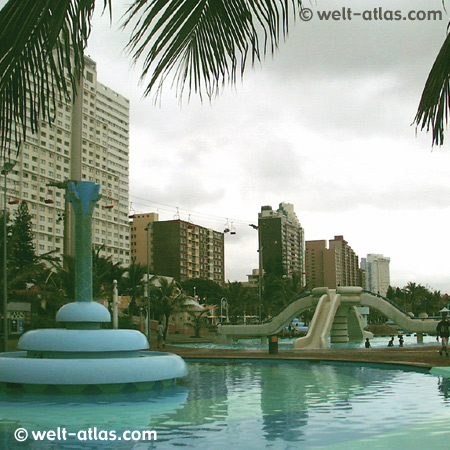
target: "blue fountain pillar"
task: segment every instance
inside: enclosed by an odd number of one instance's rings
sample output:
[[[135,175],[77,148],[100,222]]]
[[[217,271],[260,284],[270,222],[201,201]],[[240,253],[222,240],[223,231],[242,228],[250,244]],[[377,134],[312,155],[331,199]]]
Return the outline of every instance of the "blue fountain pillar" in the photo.
[[[92,213],[97,202],[101,197],[99,193],[100,186],[92,182],[80,181],[76,182],[68,182],[66,200],[71,203],[74,209],[75,221],[75,302],[63,306],[57,313],[56,320],[65,323],[67,328],[90,329],[100,327],[100,323],[111,321],[110,312],[102,305],[93,301],[92,278]]]
[[[93,297],[92,286],[92,216],[94,208],[97,202],[102,196],[99,194],[100,186],[91,182],[87,182],[79,181],[78,183],[72,182],[68,182],[66,200],[72,204],[75,216],[75,301],[84,302],[91,302]]]

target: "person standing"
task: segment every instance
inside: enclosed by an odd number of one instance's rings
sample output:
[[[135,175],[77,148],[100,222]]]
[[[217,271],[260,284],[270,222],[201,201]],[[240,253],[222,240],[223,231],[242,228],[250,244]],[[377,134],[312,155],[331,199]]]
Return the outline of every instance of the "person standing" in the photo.
[[[439,353],[441,357],[444,351],[445,351],[446,356],[449,356],[447,348],[448,344],[448,340],[450,333],[450,321],[449,321],[447,316],[447,312],[442,312],[442,319],[438,324],[436,329],[437,333],[437,334],[441,339],[441,344],[442,346],[439,352]]]
[[[161,321],[159,321],[157,329],[157,348],[160,348],[161,344],[163,348],[165,348],[164,335],[164,328]]]

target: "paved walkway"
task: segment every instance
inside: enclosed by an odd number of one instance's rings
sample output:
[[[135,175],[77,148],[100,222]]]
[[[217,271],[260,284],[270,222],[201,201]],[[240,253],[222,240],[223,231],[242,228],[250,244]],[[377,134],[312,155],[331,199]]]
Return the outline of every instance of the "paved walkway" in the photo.
[[[398,348],[349,349],[341,350],[313,350],[281,351],[277,354],[269,354],[268,351],[256,350],[214,349],[202,349],[167,345],[165,349],[160,350],[175,353],[186,359],[269,359],[323,361],[345,361],[375,363],[385,363],[405,365],[427,368],[438,366],[450,366],[450,357],[443,357],[439,356],[439,346],[433,346]],[[151,350],[155,350],[154,346]]]
[[[314,350],[281,351],[277,354],[270,355],[267,350],[204,349],[182,346],[170,345],[171,343],[210,342],[212,337],[207,336],[197,339],[184,335],[170,335],[165,349],[159,349],[159,351],[167,351],[177,354],[186,359],[267,359],[323,361],[345,361],[375,363],[386,363],[428,368],[439,366],[450,366],[450,357],[440,357],[438,353],[440,346],[425,346],[400,348],[396,347],[392,348],[350,349]],[[10,351],[15,351],[17,347],[17,338],[12,338],[9,342]],[[151,351],[158,351],[152,338]]]

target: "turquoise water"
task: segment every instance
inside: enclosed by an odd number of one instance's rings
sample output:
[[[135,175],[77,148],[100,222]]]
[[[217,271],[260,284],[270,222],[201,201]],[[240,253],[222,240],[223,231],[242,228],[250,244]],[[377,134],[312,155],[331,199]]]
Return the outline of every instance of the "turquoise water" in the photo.
[[[0,449],[179,449],[279,449],[401,449],[448,448],[450,411],[449,381],[426,373],[392,367],[370,366],[366,365],[271,361],[216,361],[212,362],[189,362],[189,375],[180,385],[157,392],[76,397],[64,396],[0,395]],[[156,430],[158,441],[146,442],[85,442],[73,438],[63,442],[37,442],[31,439],[18,444],[13,437],[14,430],[20,427],[30,430],[52,430],[59,426],[73,432],[93,427],[102,430]]]
[[[229,345],[216,344],[207,342],[203,343],[170,344],[174,346],[186,346],[196,348],[214,348],[252,350],[268,350],[268,344],[261,344],[260,339],[240,339],[240,340]],[[423,345],[441,345],[436,340],[436,336],[423,336],[423,343],[419,344],[417,343],[417,339],[413,334],[408,336],[404,336],[404,347]],[[341,349],[364,348],[364,341],[351,341],[344,344],[330,344],[330,349]],[[390,337],[377,337],[370,340],[371,346],[373,348],[386,348]],[[287,339],[279,339],[278,343],[279,351],[292,350],[295,338],[291,338]],[[396,336],[394,342],[394,347],[399,347],[399,342]]]

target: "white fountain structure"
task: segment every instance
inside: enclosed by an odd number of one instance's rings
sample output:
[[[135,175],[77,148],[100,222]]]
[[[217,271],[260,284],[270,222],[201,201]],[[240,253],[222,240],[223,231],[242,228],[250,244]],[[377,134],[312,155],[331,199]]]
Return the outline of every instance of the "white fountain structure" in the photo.
[[[65,328],[33,330],[25,333],[18,342],[18,352],[0,353],[0,388],[4,390],[21,390],[34,393],[47,392],[77,393],[88,392],[117,392],[131,390],[148,390],[174,384],[177,378],[185,377],[188,372],[186,364],[182,358],[174,354],[163,352],[150,352],[147,338],[141,332],[134,330],[102,329],[102,324],[111,322],[111,316],[107,308],[92,299],[92,214],[96,203],[100,198],[99,192],[100,186],[92,182],[78,181],[67,183],[67,201],[71,202],[75,213],[75,302],[64,305],[57,313],[56,320],[65,325]]]

